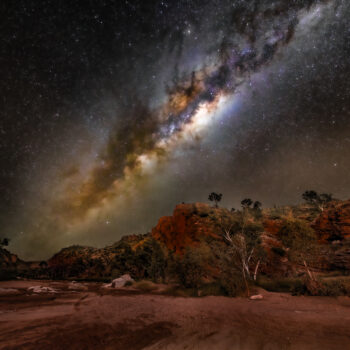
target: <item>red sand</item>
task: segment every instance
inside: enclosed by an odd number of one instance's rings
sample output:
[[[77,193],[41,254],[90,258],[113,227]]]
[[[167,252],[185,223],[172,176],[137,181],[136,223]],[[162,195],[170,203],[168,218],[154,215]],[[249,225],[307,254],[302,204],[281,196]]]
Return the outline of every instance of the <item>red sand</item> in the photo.
[[[67,289],[68,282],[57,283],[30,281],[0,282],[0,288],[15,288],[21,291],[20,295],[0,295],[0,349],[48,349],[52,350],[61,349],[121,349],[125,350],[142,349],[225,349],[236,350],[327,349],[350,349],[350,298],[308,297],[295,297],[285,294],[263,292],[265,299],[257,301],[240,298],[210,297],[200,298],[182,298],[148,294],[148,295],[124,291],[101,292],[100,285],[91,283],[88,291],[73,292]],[[26,288],[34,285],[50,286],[59,290],[57,294],[28,295]]]

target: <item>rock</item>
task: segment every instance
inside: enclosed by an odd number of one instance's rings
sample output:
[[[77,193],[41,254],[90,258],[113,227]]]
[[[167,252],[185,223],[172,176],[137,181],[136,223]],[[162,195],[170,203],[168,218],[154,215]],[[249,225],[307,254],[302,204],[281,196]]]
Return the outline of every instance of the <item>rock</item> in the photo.
[[[263,299],[263,295],[259,294],[258,295],[254,295],[250,296],[250,300],[262,300]]]
[[[266,257],[265,261],[260,264],[259,268],[259,272],[262,272],[268,276],[275,276],[286,277],[292,274],[292,267],[290,261],[288,260],[286,250],[276,236],[265,232],[261,236],[261,240],[262,246],[266,253]]]
[[[203,203],[195,203],[193,204],[180,204],[176,206],[172,216],[165,216],[160,218],[157,225],[152,230],[152,237],[156,240],[164,244],[169,249],[174,250],[178,253],[183,252],[186,247],[197,245],[201,238],[210,236],[217,239],[222,240],[221,236],[217,234],[220,230],[218,223],[218,218],[222,215],[229,215],[230,212],[226,209],[222,208],[215,208]]]
[[[101,287],[104,288],[119,288],[124,287],[127,282],[134,282],[134,281],[129,274],[125,274],[118,278],[113,280],[111,283],[105,284]]]
[[[54,289],[50,287],[40,286],[31,286],[33,287],[29,287],[27,290],[30,292],[38,294],[43,293],[57,293],[57,290]]]
[[[350,270],[350,247],[342,247],[342,248],[336,251],[329,255],[329,257],[330,269],[333,269]]]
[[[26,269],[28,264],[23,261],[17,257],[17,255],[11,253],[7,250],[5,249],[0,247],[0,274],[6,270],[6,269],[10,269],[10,271],[18,269],[22,269],[20,270]]]
[[[48,266],[46,270],[49,274],[50,278],[61,279],[66,279],[69,277],[85,279],[84,278],[98,277],[113,276],[112,272],[114,263],[118,255],[124,253],[125,246],[129,246],[131,250],[135,250],[139,246],[147,239],[149,235],[131,235],[124,237],[113,245],[102,248],[96,248],[76,245],[64,248],[47,261]]]
[[[124,287],[127,282],[132,282],[134,281],[129,274],[125,274],[118,278],[113,280],[111,284],[112,289],[113,288],[117,288]]]
[[[265,232],[271,235],[276,236],[278,232],[282,226],[284,221],[280,220],[265,219],[263,222],[263,224]]]
[[[21,293],[18,289],[8,288],[0,288],[0,295],[16,295]]]
[[[315,221],[312,226],[316,232],[321,243],[325,243],[333,241],[343,240],[350,237],[350,200],[346,201],[338,202],[333,204],[330,208],[321,213]]]
[[[68,289],[71,290],[88,290],[88,287],[80,283],[78,283],[74,281],[73,281],[69,284]]]

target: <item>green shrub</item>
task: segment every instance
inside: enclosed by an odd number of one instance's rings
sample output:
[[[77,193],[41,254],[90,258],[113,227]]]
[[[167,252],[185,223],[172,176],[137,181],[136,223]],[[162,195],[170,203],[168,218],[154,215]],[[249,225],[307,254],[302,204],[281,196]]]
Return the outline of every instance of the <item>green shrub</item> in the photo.
[[[241,274],[237,273],[237,271],[231,268],[230,270],[224,270],[222,274],[219,282],[222,290],[223,290],[223,294],[231,297],[240,296],[246,293],[246,287],[243,278]]]
[[[180,286],[170,286],[169,288],[162,292],[163,295],[178,297],[182,297],[186,298],[191,297],[198,297],[198,290],[195,288],[184,288]]]
[[[173,272],[178,279],[182,287],[189,288],[193,288],[197,289],[201,285],[201,281],[203,276],[205,272],[205,268],[204,263],[205,257],[201,249],[195,248],[187,247],[183,256],[175,256],[173,263]]]
[[[128,287],[133,285],[133,281],[126,281],[125,286]]]
[[[321,281],[320,284],[319,294],[317,295],[328,296],[350,296],[350,287],[349,282],[343,279],[339,278],[340,279],[332,279],[328,280],[326,279]]]
[[[311,295],[310,290],[310,288],[305,280],[300,279],[299,281],[298,279],[298,283],[296,283],[291,287],[290,291],[293,296],[307,295]]]
[[[306,253],[316,241],[316,236],[314,231],[307,222],[300,220],[285,220],[282,226],[278,232],[278,236],[281,240],[284,245],[292,250],[294,250]]]
[[[0,281],[3,281],[16,279],[17,275],[17,272],[14,270],[7,270],[3,269],[1,270],[0,271]]]
[[[300,285],[296,286],[292,291],[292,295],[301,295],[324,296],[350,296],[350,286],[349,282],[341,278],[337,279],[333,278],[331,279],[322,279],[314,281],[307,279],[302,280]]]
[[[208,283],[201,286],[200,291],[200,296],[216,296],[227,295],[227,293],[220,282],[211,282],[213,283]]]
[[[349,271],[345,271],[333,270],[335,271],[331,271],[327,272],[327,274],[322,278],[342,277],[344,277],[347,278],[344,276],[348,276]]]
[[[261,278],[260,276],[255,284],[259,286],[270,292],[290,292],[293,294],[299,295],[300,294],[304,294],[302,291],[305,289],[303,281],[300,279],[293,278],[271,279],[265,278],[261,276]]]
[[[274,253],[282,257],[286,255],[286,251],[282,248],[278,247],[273,247],[272,246],[271,251]]]
[[[152,250],[150,264],[147,270],[147,275],[151,278],[153,282],[157,282],[160,280],[164,280],[165,276],[165,272],[167,263],[165,255],[161,247],[157,241],[153,239],[152,238],[151,243]]]
[[[151,292],[157,289],[157,285],[150,281],[145,280],[141,280],[143,281],[135,282],[133,283],[133,287],[143,292]]]

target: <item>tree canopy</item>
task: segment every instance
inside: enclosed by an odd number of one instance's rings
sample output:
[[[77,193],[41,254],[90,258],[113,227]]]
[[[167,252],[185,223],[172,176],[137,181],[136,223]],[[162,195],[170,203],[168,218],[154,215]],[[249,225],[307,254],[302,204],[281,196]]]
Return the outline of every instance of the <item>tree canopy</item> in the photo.
[[[8,238],[2,238],[4,239],[0,239],[0,246],[8,246],[10,241]]]
[[[307,203],[316,207],[320,210],[323,211],[326,204],[332,201],[334,199],[333,198],[332,194],[328,193],[324,193],[318,194],[316,191],[312,190],[307,190],[309,191],[305,191],[302,195],[302,197]]]
[[[215,207],[217,208],[218,206],[218,202],[220,202],[222,198],[223,195],[221,193],[219,194],[215,192],[213,192],[209,194],[208,199],[211,201],[215,203]]]

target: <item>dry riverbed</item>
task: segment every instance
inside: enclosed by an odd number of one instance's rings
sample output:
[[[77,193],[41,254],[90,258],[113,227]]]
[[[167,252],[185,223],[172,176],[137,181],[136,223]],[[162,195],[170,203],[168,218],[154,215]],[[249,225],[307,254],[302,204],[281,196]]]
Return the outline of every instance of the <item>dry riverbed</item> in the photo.
[[[103,288],[97,283],[72,284],[68,282],[26,281],[0,282],[0,349],[56,350],[109,349],[117,350],[150,349],[196,349],[235,350],[328,349],[350,349],[350,298],[346,297],[335,298],[325,297],[294,297],[287,294],[262,292],[264,298],[260,300],[250,300],[243,298],[209,297],[197,298],[185,298],[143,293],[131,290],[110,290]],[[47,289],[27,290],[33,286],[41,286]]]

